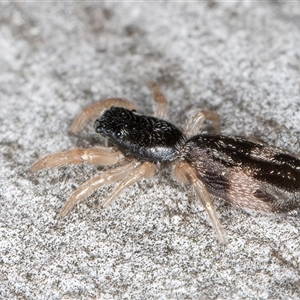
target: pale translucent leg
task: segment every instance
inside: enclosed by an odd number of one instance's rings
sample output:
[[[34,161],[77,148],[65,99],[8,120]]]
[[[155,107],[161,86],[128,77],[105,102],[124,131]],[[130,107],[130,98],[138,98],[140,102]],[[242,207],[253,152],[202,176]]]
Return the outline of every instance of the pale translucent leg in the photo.
[[[112,193],[104,202],[102,206],[103,208],[107,208],[111,203],[123,190],[124,189],[132,185],[143,178],[147,178],[152,177],[155,173],[156,169],[154,165],[148,162],[144,162],[143,164],[132,170],[131,174],[126,178],[116,187]]]
[[[168,109],[168,103],[165,97],[161,92],[157,84],[155,83],[150,83],[150,87],[152,91],[153,97],[156,103],[156,108],[154,114],[155,117],[159,118],[164,119],[167,117]]]
[[[265,142],[265,141],[260,138],[256,137],[247,137],[246,139],[251,142],[261,144],[265,146],[269,145]],[[241,138],[245,139],[245,137],[241,137]]]
[[[70,210],[74,207],[74,205],[78,203],[82,200],[87,197],[97,189],[103,186],[123,179],[128,176],[134,168],[138,167],[139,163],[135,160],[128,164],[112,170],[106,172],[102,174],[87,181],[76,190],[62,208],[60,213],[61,217],[66,216]]]
[[[222,228],[216,213],[214,205],[212,200],[206,188],[202,182],[198,178],[192,167],[188,164],[183,162],[178,162],[175,168],[175,174],[178,180],[183,183],[187,183],[191,184],[194,190],[197,197],[205,209],[211,221],[212,225],[216,232],[219,240],[222,244],[226,244],[227,241],[226,236]]]
[[[201,127],[202,127],[205,120],[209,120],[212,121],[215,130],[218,135],[220,132],[221,125],[220,124],[220,117],[216,112],[205,110],[201,110],[199,111],[198,111],[191,117],[186,126],[185,134],[188,136],[192,136],[198,134]]]
[[[45,157],[33,165],[30,170],[34,172],[41,170],[41,169],[50,168],[72,164],[78,164],[84,162],[97,165],[112,165],[124,159],[124,157],[121,152],[113,150],[115,148],[97,147],[92,148],[84,149],[74,149],[49,155]]]
[[[103,100],[94,103],[86,107],[74,120],[69,130],[71,134],[72,133],[76,133],[90,120],[99,117],[100,113],[106,109],[109,109],[111,106],[122,107],[126,108],[131,110],[134,109],[134,105],[129,101],[121,98],[111,98]]]

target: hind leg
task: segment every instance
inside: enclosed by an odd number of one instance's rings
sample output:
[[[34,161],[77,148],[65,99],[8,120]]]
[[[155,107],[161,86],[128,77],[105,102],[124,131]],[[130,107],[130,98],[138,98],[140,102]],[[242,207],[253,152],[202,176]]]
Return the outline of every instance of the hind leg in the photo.
[[[213,202],[206,188],[203,183],[199,179],[191,166],[188,163],[178,162],[175,168],[175,174],[177,178],[180,182],[185,183],[191,184],[193,188],[198,199],[201,203],[205,209],[211,221],[212,225],[216,232],[219,240],[222,244],[226,244],[227,241],[226,236],[222,228],[219,220],[217,216]]]
[[[188,136],[192,136],[198,134],[200,129],[205,121],[206,120],[208,120],[212,122],[214,127],[215,133],[218,134],[220,133],[220,129],[221,125],[220,120],[220,115],[215,112],[207,110],[199,110],[191,117],[186,126],[185,133]]]

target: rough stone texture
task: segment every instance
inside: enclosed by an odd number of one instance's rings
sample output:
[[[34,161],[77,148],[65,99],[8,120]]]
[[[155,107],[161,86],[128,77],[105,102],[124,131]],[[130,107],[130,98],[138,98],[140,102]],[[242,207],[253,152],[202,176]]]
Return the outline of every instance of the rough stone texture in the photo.
[[[77,136],[68,136],[68,128],[72,120],[83,107],[97,100],[112,96],[124,97],[132,100],[139,111],[150,114],[154,106],[147,85],[150,81],[158,82],[170,102],[170,119],[182,128],[191,108],[215,109],[222,117],[222,133],[259,137],[276,146],[299,152],[300,88],[300,5],[296,2],[218,2],[202,1],[198,3],[159,2],[143,3],[50,2],[38,3],[1,3],[0,16],[0,257],[0,299],[266,299],[300,299],[300,218],[282,216],[251,214],[216,200],[216,205],[223,225],[229,237],[229,243],[225,247],[219,244],[199,203],[195,201],[191,190],[183,187],[172,178],[168,169],[153,179],[142,181],[126,191],[105,211],[100,210],[100,203],[113,186],[102,188],[78,206],[63,220],[59,220],[57,213],[64,202],[81,183],[102,171],[101,167],[84,165],[64,167],[34,174],[29,173],[30,165],[47,154],[75,147],[84,147],[104,143],[89,126]]]

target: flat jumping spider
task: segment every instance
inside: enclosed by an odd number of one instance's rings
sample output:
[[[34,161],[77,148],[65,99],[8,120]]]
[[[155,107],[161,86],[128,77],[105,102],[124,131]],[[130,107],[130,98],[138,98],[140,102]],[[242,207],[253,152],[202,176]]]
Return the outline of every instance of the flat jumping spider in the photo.
[[[236,137],[230,137],[218,134],[198,134],[206,118],[212,122],[217,132],[221,131],[219,114],[209,111],[201,110],[194,114],[187,124],[184,132],[171,123],[165,120],[168,108],[167,101],[156,84],[152,84],[153,97],[156,102],[156,109],[153,116],[145,116],[136,112],[132,103],[120,98],[112,98],[97,102],[87,107],[74,121],[69,130],[73,133],[78,132],[88,120],[96,118],[94,125],[95,131],[108,139],[113,147],[96,147],[85,149],[76,149],[49,155],[36,163],[31,167],[32,171],[85,162],[96,165],[113,165],[118,163],[121,165],[87,181],[74,192],[61,210],[61,216],[66,216],[73,206],[88,196],[95,190],[106,184],[121,181],[108,198],[103,202],[104,209],[126,188],[143,178],[148,178],[154,176],[160,168],[168,164],[172,164],[175,176],[181,183],[190,184],[193,188],[197,197],[207,212],[220,242],[225,243],[226,238],[219,221],[210,194],[236,205],[250,209],[268,212],[289,212],[299,208],[300,186],[300,159],[283,150]]]

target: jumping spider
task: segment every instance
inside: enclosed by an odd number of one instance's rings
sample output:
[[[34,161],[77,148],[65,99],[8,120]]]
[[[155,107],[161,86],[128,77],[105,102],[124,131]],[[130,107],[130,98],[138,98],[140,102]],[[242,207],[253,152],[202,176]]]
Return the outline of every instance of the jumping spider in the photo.
[[[132,103],[120,98],[111,98],[97,102],[87,107],[73,122],[70,129],[70,133],[77,133],[88,120],[96,118],[94,125],[95,131],[108,139],[113,147],[94,147],[86,149],[75,149],[49,155],[36,163],[30,169],[34,172],[42,169],[86,162],[91,164],[105,166],[119,163],[122,165],[106,172],[87,181],[74,192],[63,207],[60,213],[62,217],[66,216],[73,206],[88,196],[95,190],[106,184],[121,181],[111,194],[103,203],[103,208],[107,207],[123,190],[143,178],[153,177],[161,167],[172,163],[174,173],[179,182],[192,185],[198,199],[205,209],[221,243],[226,243],[226,238],[217,216],[210,194],[242,207],[268,212],[289,212],[299,207],[300,181],[300,160],[286,151],[236,137],[229,137],[218,134],[198,134],[206,118],[214,124],[216,132],[220,133],[220,119],[218,114],[212,111],[202,110],[195,113],[188,122],[184,132],[171,123],[165,120],[168,109],[167,101],[155,83],[151,85],[156,107],[154,116],[145,116],[136,112]]]

